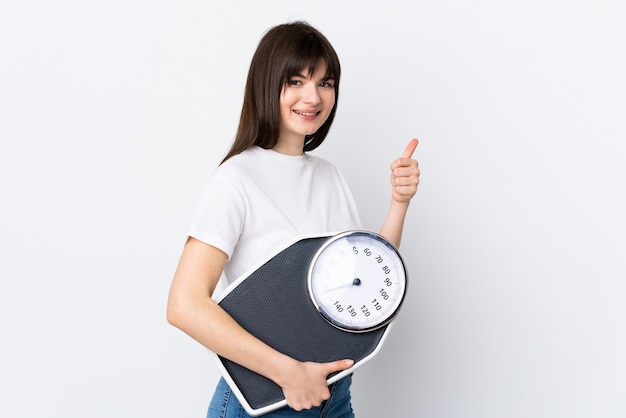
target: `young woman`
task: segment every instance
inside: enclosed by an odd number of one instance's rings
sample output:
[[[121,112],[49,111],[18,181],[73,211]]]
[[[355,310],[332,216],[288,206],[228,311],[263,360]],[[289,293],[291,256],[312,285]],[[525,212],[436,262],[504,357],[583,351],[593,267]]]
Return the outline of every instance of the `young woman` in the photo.
[[[232,148],[206,184],[171,286],[167,310],[168,321],[217,354],[269,378],[282,388],[288,406],[266,416],[353,417],[349,394],[350,375],[329,387],[325,383],[329,374],[349,368],[353,363],[349,358],[327,363],[300,362],[275,350],[248,333],[210,298],[222,274],[230,282],[302,234],[330,233],[361,228],[359,216],[350,191],[343,177],[333,165],[322,159],[308,154],[324,141],[336,113],[341,64],[333,47],[321,33],[303,21],[273,27],[267,32],[260,42],[250,65],[239,126]],[[403,153],[391,166],[392,199],[388,214],[379,233],[399,247],[406,210],[419,182],[418,163],[410,158],[418,143],[414,138]],[[209,409],[209,417],[247,416],[225,381],[221,378]]]

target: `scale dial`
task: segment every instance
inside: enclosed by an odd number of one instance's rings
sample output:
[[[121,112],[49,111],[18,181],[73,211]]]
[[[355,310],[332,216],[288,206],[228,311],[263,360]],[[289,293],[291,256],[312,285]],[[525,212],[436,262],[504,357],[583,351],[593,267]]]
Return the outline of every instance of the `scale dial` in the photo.
[[[407,286],[407,276],[403,261],[396,247],[380,235],[366,231],[349,231],[331,237],[318,251],[312,260],[308,275],[308,285],[310,297],[318,311],[329,323],[340,329],[351,332],[367,332],[381,327],[389,323],[397,313],[403,301]]]

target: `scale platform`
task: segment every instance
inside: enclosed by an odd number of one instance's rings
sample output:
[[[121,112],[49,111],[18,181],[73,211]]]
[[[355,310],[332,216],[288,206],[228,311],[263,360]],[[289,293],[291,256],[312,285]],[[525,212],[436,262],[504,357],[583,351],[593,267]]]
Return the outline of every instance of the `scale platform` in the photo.
[[[349,374],[374,356],[379,350],[391,327],[391,323],[369,332],[357,333],[341,330],[328,323],[319,313],[310,298],[307,281],[310,264],[317,251],[332,235],[300,237],[290,245],[235,281],[215,301],[236,320],[246,330],[273,348],[299,361],[328,362],[349,358],[355,362],[351,368],[330,376],[326,383],[330,384]],[[249,415],[258,416],[287,405],[280,387],[267,378],[211,352],[223,376]]]

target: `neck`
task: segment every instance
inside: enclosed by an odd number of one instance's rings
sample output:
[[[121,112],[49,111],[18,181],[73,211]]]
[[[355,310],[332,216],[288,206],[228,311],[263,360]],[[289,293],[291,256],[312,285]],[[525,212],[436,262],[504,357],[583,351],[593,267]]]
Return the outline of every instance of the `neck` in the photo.
[[[298,156],[303,154],[304,141],[304,137],[299,138],[292,138],[290,141],[284,138],[280,138],[273,150],[282,154],[293,156]]]

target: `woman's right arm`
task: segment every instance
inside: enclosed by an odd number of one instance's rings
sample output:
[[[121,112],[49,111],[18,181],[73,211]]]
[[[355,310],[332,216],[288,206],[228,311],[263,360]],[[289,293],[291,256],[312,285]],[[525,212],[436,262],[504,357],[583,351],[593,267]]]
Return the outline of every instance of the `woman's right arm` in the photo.
[[[297,410],[306,409],[319,405],[330,396],[326,382],[327,376],[331,373],[349,368],[353,363],[347,360],[325,363],[300,362],[273,349],[246,331],[225,311],[211,298],[228,258],[224,252],[212,246],[190,237],[185,245],[171,285],[167,307],[167,319],[169,323],[185,332],[197,341],[217,354],[270,379],[281,387],[289,406]]]

